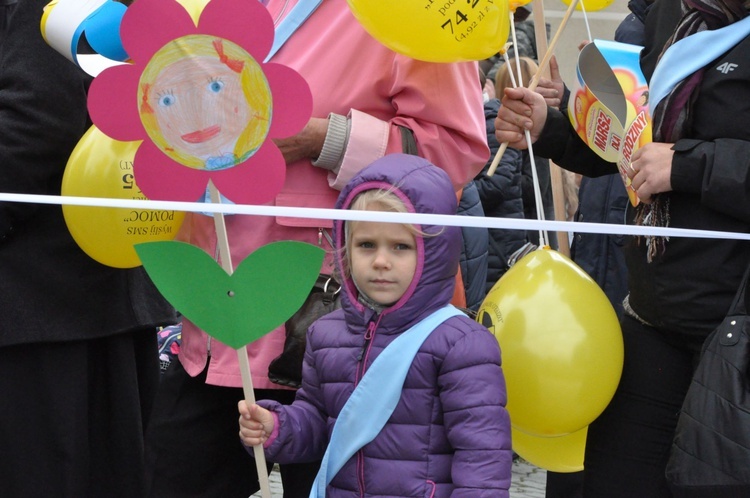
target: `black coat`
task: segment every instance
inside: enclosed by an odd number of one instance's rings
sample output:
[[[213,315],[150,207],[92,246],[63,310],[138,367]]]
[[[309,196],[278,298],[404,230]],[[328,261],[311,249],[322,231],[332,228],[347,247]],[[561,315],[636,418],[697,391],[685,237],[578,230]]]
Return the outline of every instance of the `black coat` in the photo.
[[[675,144],[671,175],[672,192],[665,194],[669,200],[670,227],[750,233],[750,85],[750,38],[746,38],[706,67],[693,114],[692,127],[687,136]],[[629,237],[625,248],[629,274],[630,304],[639,316],[660,329],[692,336],[698,344],[722,321],[736,292],[745,269],[750,262],[750,243],[736,240],[693,239],[674,237],[667,242],[665,252],[651,263],[647,263],[645,242]],[[543,136],[536,144],[536,152],[550,158],[563,167],[591,177],[616,171],[616,166],[602,160],[582,142],[573,130],[567,118],[560,113],[550,112]],[[652,49],[641,54],[641,67],[647,79],[651,77],[657,58],[680,16],[680,0],[660,0],[651,6],[646,25],[646,46]],[[716,70],[724,63],[737,64],[731,72]]]
[[[61,206],[0,202],[0,346],[27,343],[76,340],[107,336],[134,329],[174,322],[174,311],[156,290],[142,268],[125,270],[112,268],[98,263],[85,254],[73,240],[64,221]],[[0,192],[59,195],[63,173],[69,156],[77,142],[90,125],[86,107],[86,93],[90,78],[44,42],[39,28],[42,9],[48,0],[23,0],[17,5],[0,52]]]

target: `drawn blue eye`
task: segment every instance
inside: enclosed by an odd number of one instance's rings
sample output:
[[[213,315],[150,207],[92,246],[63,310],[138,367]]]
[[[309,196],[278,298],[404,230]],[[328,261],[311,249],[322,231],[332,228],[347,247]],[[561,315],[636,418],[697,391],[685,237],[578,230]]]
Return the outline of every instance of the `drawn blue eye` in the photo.
[[[219,80],[211,80],[208,85],[208,89],[209,91],[214,93],[218,93],[222,90],[224,86],[224,82],[223,82]]]
[[[166,94],[159,97],[158,103],[160,106],[167,107],[171,106],[176,103],[176,98],[171,94]]]

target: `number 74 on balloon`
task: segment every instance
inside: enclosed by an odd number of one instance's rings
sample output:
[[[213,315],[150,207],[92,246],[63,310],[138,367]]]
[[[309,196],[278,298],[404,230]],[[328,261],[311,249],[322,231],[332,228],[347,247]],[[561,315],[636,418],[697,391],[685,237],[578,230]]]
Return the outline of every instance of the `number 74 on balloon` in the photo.
[[[433,62],[453,62],[485,59],[499,52],[507,40],[509,31],[509,8],[507,0],[347,0],[352,12],[367,31],[375,38],[394,51],[416,59]]]

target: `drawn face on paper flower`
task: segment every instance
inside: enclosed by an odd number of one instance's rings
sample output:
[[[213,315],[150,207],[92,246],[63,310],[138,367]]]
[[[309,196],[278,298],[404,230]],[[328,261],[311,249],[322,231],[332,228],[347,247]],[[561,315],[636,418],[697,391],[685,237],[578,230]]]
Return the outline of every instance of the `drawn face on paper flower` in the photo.
[[[214,170],[231,167],[252,155],[266,138],[270,124],[272,105],[270,90],[261,68],[245,51],[231,42],[204,35],[194,35],[181,38],[169,43],[154,55],[141,76],[138,93],[141,121],[150,138],[163,152],[178,162],[190,167]]]
[[[94,124],[108,136],[121,141],[141,141],[133,162],[135,181],[149,199],[188,201],[203,199],[209,181],[228,199],[237,203],[260,204],[272,201],[284,185],[286,168],[283,156],[271,139],[295,136],[309,120],[312,110],[312,96],[304,79],[291,68],[265,60],[272,46],[274,34],[273,21],[261,2],[244,0],[210,0],[195,19],[175,0],[138,0],[129,7],[123,16],[120,32],[123,45],[133,63],[110,67],[99,74],[92,83],[89,91],[88,108]]]

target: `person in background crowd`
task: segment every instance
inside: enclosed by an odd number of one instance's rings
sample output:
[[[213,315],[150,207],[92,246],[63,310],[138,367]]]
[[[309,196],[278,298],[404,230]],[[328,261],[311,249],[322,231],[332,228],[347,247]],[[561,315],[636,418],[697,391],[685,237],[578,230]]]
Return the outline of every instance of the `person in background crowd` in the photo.
[[[512,45],[508,49],[508,58],[525,57],[532,59],[537,63],[545,54],[539,54],[536,45],[536,37],[534,21],[528,18],[532,12],[532,5],[528,3],[522,6],[518,6],[514,14],[514,25],[516,33],[516,43],[512,44],[513,41],[512,33],[509,33],[508,40]],[[501,54],[497,54],[480,62],[480,65],[489,79],[495,83],[497,81],[496,76],[499,69],[504,64],[504,59]],[[547,40],[550,36],[550,26],[548,22],[545,27]]]
[[[142,268],[118,269],[102,265],[83,252],[71,236],[59,205],[0,202],[0,397],[4,400],[0,409],[0,479],[5,497],[144,497],[144,435],[159,380],[156,328],[176,321],[174,310],[159,294]],[[86,105],[89,77],[43,41],[39,25],[47,0],[20,0],[0,26],[0,192],[60,195],[63,174],[72,150],[91,124]],[[0,6],[0,16],[9,13],[8,2]]]
[[[652,236],[626,238],[625,251],[628,270],[628,290],[621,322],[625,349],[625,360],[621,381],[609,406],[589,427],[584,466],[584,497],[673,497],[664,474],[678,415],[705,337],[723,320],[750,260],[750,244],[744,241]],[[745,38],[724,53],[717,53],[709,65],[684,75],[660,102],[652,104],[653,141],[634,152],[628,174],[642,202],[628,211],[628,222],[639,225],[750,232],[750,121],[750,99],[746,98],[750,64],[744,64],[750,52],[750,38]],[[537,153],[552,158],[557,164],[583,174],[594,176],[617,171],[616,166],[600,159],[577,137],[565,115],[546,106],[542,98],[524,89],[506,90],[496,126],[498,140],[519,148],[525,146],[524,130],[529,130]],[[645,19],[645,39],[640,61],[643,72],[649,82],[658,63],[678,72],[686,60],[673,63],[665,50],[701,30],[725,27],[748,16],[746,5],[736,1],[700,1],[660,0],[653,3]],[[726,72],[716,69],[727,63],[737,64],[734,71]],[[724,113],[732,113],[732,120],[715,119]]]

